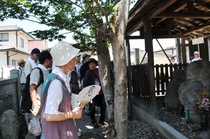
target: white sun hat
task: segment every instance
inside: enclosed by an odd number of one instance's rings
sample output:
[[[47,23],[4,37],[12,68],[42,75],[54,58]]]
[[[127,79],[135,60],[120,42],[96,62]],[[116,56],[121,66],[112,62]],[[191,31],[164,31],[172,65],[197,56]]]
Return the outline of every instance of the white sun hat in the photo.
[[[197,51],[195,51],[194,54],[199,54],[199,52]]]
[[[78,54],[80,50],[76,48],[74,48],[70,43],[63,41],[61,41],[59,42],[52,47],[50,52],[53,58],[53,62],[54,66],[61,66],[65,65],[73,58]]]

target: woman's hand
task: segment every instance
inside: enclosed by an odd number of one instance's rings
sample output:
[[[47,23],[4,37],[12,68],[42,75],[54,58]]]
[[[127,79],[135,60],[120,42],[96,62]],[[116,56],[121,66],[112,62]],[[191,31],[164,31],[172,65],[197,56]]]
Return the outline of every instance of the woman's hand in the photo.
[[[80,107],[76,107],[76,108],[72,110],[72,118],[77,119],[83,118],[82,117],[82,109]]]

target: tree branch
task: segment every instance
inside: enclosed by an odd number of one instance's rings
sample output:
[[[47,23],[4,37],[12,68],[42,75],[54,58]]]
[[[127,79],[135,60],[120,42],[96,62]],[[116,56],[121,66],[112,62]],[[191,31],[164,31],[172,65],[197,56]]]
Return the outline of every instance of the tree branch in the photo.
[[[73,30],[75,31],[70,30],[70,32],[62,33],[58,35],[63,35],[67,34],[72,33],[72,32],[77,34],[83,36],[91,38],[99,38],[95,36],[92,36],[82,33],[79,31]]]
[[[82,2],[80,0],[81,6],[75,3],[76,2],[68,1],[78,7],[85,13],[87,12],[82,6]],[[91,21],[94,25],[99,27],[97,22],[91,18],[90,21],[91,19]],[[91,8],[90,5],[89,7]]]
[[[118,2],[114,3],[115,4],[111,7],[113,8],[118,4],[120,4],[118,3],[122,0],[118,0]],[[107,15],[108,15],[112,12],[108,12]]]
[[[103,9],[98,1],[99,0],[94,0],[99,8],[100,8],[105,17],[106,21],[106,26],[107,28],[109,24],[107,23],[109,23],[108,20],[108,15],[104,9]]]
[[[23,19],[25,20],[36,23],[41,24],[39,21],[37,21],[29,19]]]
[[[95,17],[93,18],[98,19],[94,13],[90,4],[88,2],[87,4],[91,11],[91,14]],[[96,21],[98,20],[92,20],[91,18],[91,20],[96,27],[99,28],[100,28],[100,27]]]

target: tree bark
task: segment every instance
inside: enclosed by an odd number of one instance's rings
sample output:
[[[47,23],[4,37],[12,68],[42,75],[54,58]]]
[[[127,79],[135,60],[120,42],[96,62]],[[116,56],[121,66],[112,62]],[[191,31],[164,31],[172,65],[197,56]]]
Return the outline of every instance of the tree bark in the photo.
[[[115,16],[116,21],[113,21],[111,26],[113,33],[111,36],[110,41],[112,45],[114,64],[114,76],[115,80],[114,85],[114,117],[116,133],[116,136],[113,137],[113,139],[127,139],[127,100],[127,76],[126,59],[124,42],[126,27],[127,26],[129,9],[130,0],[121,0],[118,5],[117,13]]]
[[[123,35],[115,37],[115,41],[111,43],[115,46],[111,48],[113,48],[114,62],[114,76],[116,80],[115,81],[114,86],[114,90],[115,94],[114,95],[114,117],[116,133],[117,133],[116,139],[127,139],[127,71],[125,57],[125,49],[123,41]]]
[[[109,124],[107,137],[108,139],[112,139],[115,135],[116,133],[114,125],[114,83],[114,79],[111,66],[111,62],[109,52],[107,45],[108,44],[101,41],[97,41],[97,51],[99,68],[100,80],[102,84],[102,88],[104,93],[106,103],[106,107],[108,120],[108,124]]]

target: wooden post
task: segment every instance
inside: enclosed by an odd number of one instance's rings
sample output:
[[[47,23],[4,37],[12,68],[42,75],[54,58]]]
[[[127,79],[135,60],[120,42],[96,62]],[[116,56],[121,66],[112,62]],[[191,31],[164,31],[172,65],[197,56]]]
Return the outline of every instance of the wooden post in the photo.
[[[153,46],[152,39],[153,41],[152,34],[151,21],[152,20],[148,19],[144,21],[144,26],[145,42],[145,50],[147,51],[148,55],[148,79],[149,87],[148,89],[149,93],[150,105],[150,109],[152,114],[155,115],[156,111],[157,107],[156,109],[156,105],[155,88],[154,71],[154,57]]]
[[[9,51],[7,49],[6,53],[7,61],[7,66],[11,65],[10,64],[10,63],[9,59],[10,61],[9,56]]]
[[[178,54],[177,57],[177,62],[180,63],[182,62],[181,57],[181,49],[180,38],[177,38],[176,40],[177,54]]]
[[[182,63],[185,64],[187,63],[186,58],[186,46],[185,39],[186,38],[182,37]]]
[[[206,49],[205,54],[205,60],[209,60],[209,52],[208,41],[208,37],[204,37],[204,48]]]
[[[132,87],[132,78],[131,74],[132,76],[131,67],[130,52],[130,46],[129,39],[126,39],[126,44],[127,48],[126,46],[127,50],[128,62],[128,72],[127,70],[128,74],[128,93],[129,107],[129,114],[130,114],[129,118],[132,122],[133,118],[133,108],[132,110],[133,105],[132,96],[133,98],[133,93],[131,87],[132,89],[131,85]]]
[[[193,47],[192,40],[189,40],[188,47],[189,45],[189,59],[190,59],[192,55],[193,57],[194,50],[192,49]]]

